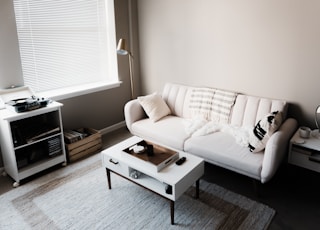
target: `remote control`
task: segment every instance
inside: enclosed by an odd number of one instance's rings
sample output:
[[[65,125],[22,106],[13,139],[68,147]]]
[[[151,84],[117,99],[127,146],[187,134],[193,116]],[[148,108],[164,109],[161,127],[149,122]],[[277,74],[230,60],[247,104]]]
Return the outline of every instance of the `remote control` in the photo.
[[[186,157],[183,157],[181,158],[175,162],[177,165],[181,165],[182,164],[186,161]]]

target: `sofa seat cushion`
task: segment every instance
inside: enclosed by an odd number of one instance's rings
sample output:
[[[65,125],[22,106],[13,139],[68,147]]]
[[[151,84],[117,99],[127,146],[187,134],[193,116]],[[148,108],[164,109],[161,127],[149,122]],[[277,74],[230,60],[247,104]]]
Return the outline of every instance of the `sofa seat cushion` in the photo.
[[[188,152],[203,158],[208,162],[243,174],[260,180],[263,158],[263,152],[255,153],[250,152],[249,148],[241,146],[237,144],[235,139],[232,135],[222,132],[218,132],[203,136],[198,136],[192,137],[185,142],[184,151]]]
[[[189,136],[185,130],[184,119],[180,117],[170,115],[163,118],[156,122],[154,122],[149,119],[143,119],[136,122],[132,124],[132,128],[133,134],[138,136],[149,141],[174,148],[178,150],[183,150],[184,142]]]

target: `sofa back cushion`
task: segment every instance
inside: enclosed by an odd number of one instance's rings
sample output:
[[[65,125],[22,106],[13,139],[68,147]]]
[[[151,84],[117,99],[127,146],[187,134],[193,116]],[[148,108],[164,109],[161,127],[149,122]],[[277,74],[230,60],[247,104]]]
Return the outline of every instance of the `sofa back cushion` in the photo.
[[[192,87],[188,86],[180,85],[179,84],[167,83],[164,88],[164,89],[162,93],[162,97],[170,108],[171,114],[176,116],[186,118],[190,118],[191,116],[190,112],[187,105],[186,104],[190,97],[190,94]]]
[[[250,126],[254,127],[256,124],[262,117],[271,112],[278,111],[282,112],[283,119],[287,118],[286,117],[287,109],[287,103],[282,100],[271,99],[252,96],[240,94],[239,93],[236,97],[234,105],[232,107],[230,117],[228,123],[239,126]],[[174,115],[185,118],[193,118],[193,113],[191,103],[191,101],[194,90],[199,89],[206,89],[206,87],[197,87],[187,86],[179,84],[170,83],[166,83],[162,95],[163,99],[165,100],[171,111],[171,114]]]
[[[238,95],[235,103],[233,107],[230,123],[237,126],[255,126],[259,120],[267,114],[272,112],[277,111],[281,112],[284,120],[286,118],[287,110],[287,105],[286,101],[282,100],[271,99],[252,96],[244,95],[240,94],[242,95]]]

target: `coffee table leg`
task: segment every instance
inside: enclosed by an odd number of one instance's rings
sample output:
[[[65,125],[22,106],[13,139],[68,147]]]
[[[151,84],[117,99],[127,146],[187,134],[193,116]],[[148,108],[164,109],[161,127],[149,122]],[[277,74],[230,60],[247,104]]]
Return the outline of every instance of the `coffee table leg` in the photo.
[[[111,189],[111,178],[110,171],[107,167],[106,169],[106,172],[108,184],[108,188]]]
[[[199,196],[199,180],[200,182],[199,178],[196,182],[196,191],[195,198],[197,198],[198,200]]]
[[[174,201],[170,200],[170,204],[171,214],[171,224],[174,225]]]

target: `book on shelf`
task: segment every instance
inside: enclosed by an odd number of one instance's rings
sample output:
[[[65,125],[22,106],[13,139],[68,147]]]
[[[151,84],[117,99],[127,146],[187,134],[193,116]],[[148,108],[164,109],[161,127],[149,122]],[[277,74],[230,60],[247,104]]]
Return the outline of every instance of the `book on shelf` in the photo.
[[[60,128],[58,127],[54,128],[47,128],[42,130],[36,134],[28,138],[26,138],[27,143],[31,143],[35,141],[39,140],[46,137],[50,135],[56,134],[56,133],[60,132]]]

